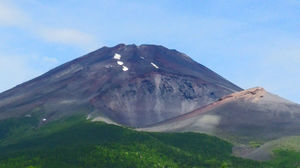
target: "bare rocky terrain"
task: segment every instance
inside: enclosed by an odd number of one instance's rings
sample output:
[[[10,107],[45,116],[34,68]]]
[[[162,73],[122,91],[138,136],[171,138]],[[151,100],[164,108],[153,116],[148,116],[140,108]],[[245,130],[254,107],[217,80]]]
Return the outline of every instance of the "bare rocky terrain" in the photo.
[[[243,90],[202,65],[194,61],[186,55],[175,50],[171,50],[161,46],[151,45],[140,45],[142,46],[120,44],[114,47],[104,47],[72,61],[62,65],[48,72],[43,75],[0,94],[0,120],[14,117],[38,115],[42,123],[53,121],[62,117],[77,114],[82,114],[86,115],[90,118],[98,118],[122,125],[134,127],[142,127],[154,124],[189,112],[213,102],[226,95]]]
[[[228,95],[209,105],[172,119],[164,121],[147,128],[141,130],[163,132],[189,132],[189,131],[206,133],[217,136],[235,143],[236,144],[241,144],[249,146],[252,143],[262,144],[266,142],[284,137],[296,135],[300,135],[300,105],[289,101],[272,94],[261,88],[253,88]]]

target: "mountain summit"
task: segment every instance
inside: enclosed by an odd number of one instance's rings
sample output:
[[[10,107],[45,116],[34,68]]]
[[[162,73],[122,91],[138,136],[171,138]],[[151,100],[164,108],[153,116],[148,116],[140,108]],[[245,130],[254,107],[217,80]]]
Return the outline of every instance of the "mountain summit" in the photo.
[[[209,104],[228,94],[242,90],[242,89],[223,78],[219,75],[193,60],[184,54],[177,51],[168,49],[162,46],[152,45],[139,45],[141,46],[120,44],[114,47],[104,47],[72,61],[64,64],[32,80],[0,94],[0,119],[4,119],[23,116],[28,117],[35,115],[39,116],[41,124],[65,116],[77,114],[84,114],[91,118],[110,121],[123,125],[135,127],[140,127],[149,125],[184,114]]]

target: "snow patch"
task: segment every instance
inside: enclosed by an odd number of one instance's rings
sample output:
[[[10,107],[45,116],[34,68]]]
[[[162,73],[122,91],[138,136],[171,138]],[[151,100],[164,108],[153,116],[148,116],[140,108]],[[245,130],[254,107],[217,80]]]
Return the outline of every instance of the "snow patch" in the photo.
[[[159,68],[157,65],[152,62],[151,61],[151,65],[157,69]]]
[[[124,71],[128,71],[128,67],[124,66],[123,66],[122,70]]]
[[[113,58],[117,60],[120,60],[121,59],[121,55],[116,53],[115,53]]]
[[[125,64],[121,61],[117,61],[117,62],[118,65],[122,65]]]
[[[146,59],[145,58],[141,56],[140,58],[142,59]]]

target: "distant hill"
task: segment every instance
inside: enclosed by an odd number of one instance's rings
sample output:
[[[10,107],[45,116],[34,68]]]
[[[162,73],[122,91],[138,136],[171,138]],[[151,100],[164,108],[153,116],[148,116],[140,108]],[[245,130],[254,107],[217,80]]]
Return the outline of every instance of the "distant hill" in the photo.
[[[249,146],[258,145],[258,146],[272,140],[295,135],[300,135],[300,105],[289,101],[272,94],[261,88],[253,88],[228,95],[211,104],[175,118],[161,122],[150,127],[141,129],[142,130],[158,132],[199,132],[217,136],[230,141],[236,144],[240,144]],[[237,153],[242,156],[247,156],[248,152],[254,153],[250,150],[245,153]]]

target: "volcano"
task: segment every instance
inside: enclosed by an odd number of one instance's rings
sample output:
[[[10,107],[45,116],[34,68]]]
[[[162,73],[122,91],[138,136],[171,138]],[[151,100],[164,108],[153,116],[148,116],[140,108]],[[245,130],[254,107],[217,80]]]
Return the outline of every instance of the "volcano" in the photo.
[[[167,120],[185,114],[194,110],[205,106],[227,95],[236,92],[243,90],[204,66],[194,61],[186,55],[175,50],[171,50],[162,46],[152,45],[127,45],[121,44],[114,47],[104,47],[60,66],[30,81],[26,82],[0,94],[0,120],[16,117],[30,117],[34,115],[39,117],[41,124],[56,120],[65,116],[78,115],[76,114],[85,115],[96,120],[101,120],[131,127],[143,127]]]

